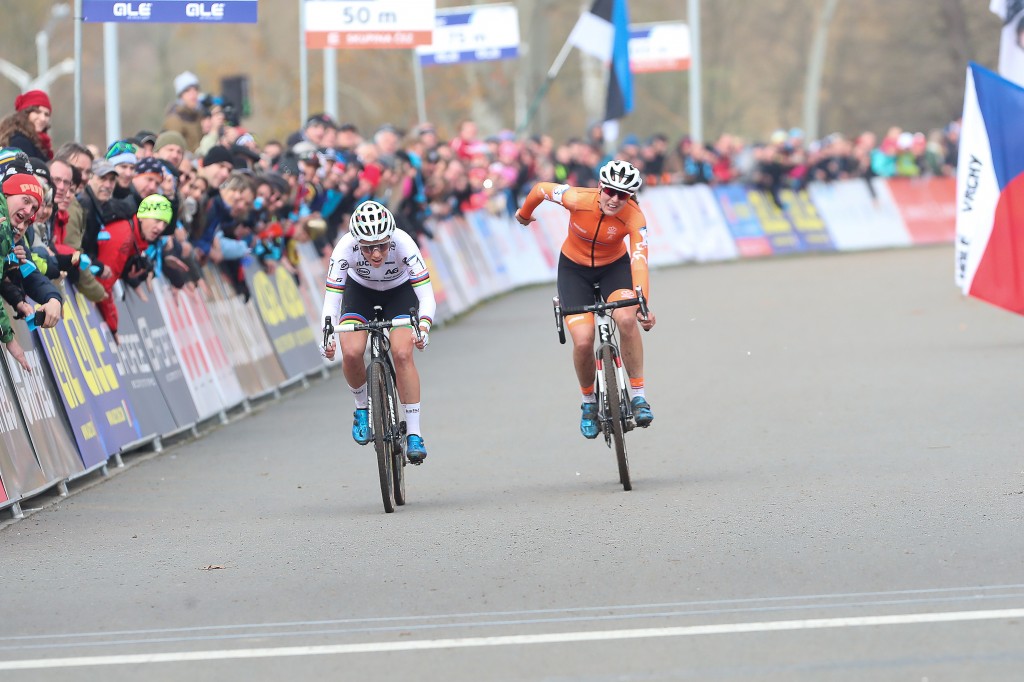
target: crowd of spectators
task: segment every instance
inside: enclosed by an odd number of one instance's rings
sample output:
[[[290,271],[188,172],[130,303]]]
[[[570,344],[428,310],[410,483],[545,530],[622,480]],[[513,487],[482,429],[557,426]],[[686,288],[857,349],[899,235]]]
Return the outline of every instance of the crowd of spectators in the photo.
[[[880,141],[868,131],[852,139],[839,134],[808,141],[800,129],[774,131],[765,142],[750,142],[728,133],[705,145],[683,136],[674,144],[661,132],[644,140],[628,135],[610,155],[599,126],[561,144],[544,134],[523,138],[508,130],[483,137],[472,120],[463,121],[449,141],[427,122],[405,131],[387,123],[370,132],[317,113],[285,140],[267,140],[245,127],[235,111],[201,92],[199,78],[186,71],[173,80],[175,95],[158,130],[144,131],[102,147],[71,141],[55,146],[48,135],[52,110],[47,94],[35,90],[18,96],[13,113],[0,120],[0,174],[34,174],[43,189],[43,201],[14,258],[8,256],[2,293],[20,317],[33,313],[25,298],[46,302],[55,295],[34,276],[29,287],[19,275],[33,266],[46,278],[68,276],[85,296],[97,303],[116,336],[117,316],[109,297],[117,280],[133,287],[160,272],[176,287],[203,287],[200,266],[216,265],[242,295],[248,295],[241,266],[246,259],[256,259],[269,269],[284,267],[294,271],[294,243],[312,240],[327,255],[356,205],[371,198],[391,208],[401,228],[419,239],[431,239],[428,217],[442,218],[475,210],[512,214],[526,191],[538,180],[596,187],[598,168],[612,156],[630,161],[644,173],[645,185],[744,183],[770,191],[781,207],[780,190],[848,178],[942,176],[954,174],[959,128],[956,122],[926,135],[891,128]]]

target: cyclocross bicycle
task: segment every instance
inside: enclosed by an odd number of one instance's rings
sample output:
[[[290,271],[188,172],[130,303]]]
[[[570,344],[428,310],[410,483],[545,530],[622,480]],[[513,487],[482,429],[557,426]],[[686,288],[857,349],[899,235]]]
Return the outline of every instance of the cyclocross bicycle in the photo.
[[[405,450],[406,424],[396,385],[394,365],[390,353],[390,340],[387,332],[395,327],[412,326],[418,340],[420,335],[418,311],[414,308],[410,309],[410,317],[398,317],[391,320],[383,320],[381,307],[375,306],[373,320],[366,323],[340,326],[337,332],[367,331],[369,335],[370,361],[368,368],[368,407],[384,508],[387,513],[393,513],[396,506],[403,506],[406,501],[404,470],[408,460]],[[330,318],[326,316],[324,328],[324,348],[328,345],[335,331]]]
[[[610,311],[617,308],[639,306],[642,315],[646,318],[648,313],[646,302],[640,287],[636,287],[636,298],[606,303],[601,296],[599,284],[594,284],[595,302],[590,305],[573,308],[562,308],[558,296],[554,297],[553,302],[556,325],[560,343],[565,345],[564,317],[576,314],[593,313],[597,330],[595,391],[598,408],[598,426],[609,448],[614,445],[618,466],[620,482],[626,492],[632,489],[625,439],[625,433],[635,428],[636,424],[627,390],[629,384],[619,351],[617,329]]]

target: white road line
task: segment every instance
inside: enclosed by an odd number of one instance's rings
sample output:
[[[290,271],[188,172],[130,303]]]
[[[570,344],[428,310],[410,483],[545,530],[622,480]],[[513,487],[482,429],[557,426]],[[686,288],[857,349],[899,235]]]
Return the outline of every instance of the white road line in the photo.
[[[157,663],[370,653],[500,646],[567,643],[652,638],[787,631],[857,627],[941,623],[1024,618],[1024,609],[991,610],[777,621],[639,629],[482,637],[334,645],[182,652],[0,661],[0,671],[98,666],[131,665]]]

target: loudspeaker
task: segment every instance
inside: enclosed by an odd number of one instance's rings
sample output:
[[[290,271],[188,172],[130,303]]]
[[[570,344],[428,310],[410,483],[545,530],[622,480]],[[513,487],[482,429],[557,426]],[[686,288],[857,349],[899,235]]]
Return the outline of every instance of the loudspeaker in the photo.
[[[221,97],[223,102],[226,106],[230,105],[239,116],[241,118],[247,117],[251,115],[251,105],[249,97],[249,80],[248,76],[242,75],[227,77],[221,79]]]

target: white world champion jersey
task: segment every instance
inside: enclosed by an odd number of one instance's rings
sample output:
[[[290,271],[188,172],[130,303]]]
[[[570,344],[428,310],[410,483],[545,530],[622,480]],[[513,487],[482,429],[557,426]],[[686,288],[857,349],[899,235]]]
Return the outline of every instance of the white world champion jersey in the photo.
[[[332,285],[343,288],[348,278],[367,288],[379,291],[390,290],[410,280],[414,286],[429,280],[429,274],[423,257],[415,241],[405,232],[396,229],[392,237],[388,253],[380,267],[374,267],[366,257],[361,253],[358,241],[350,234],[345,234],[339,241],[333,251],[327,276],[328,288]]]

